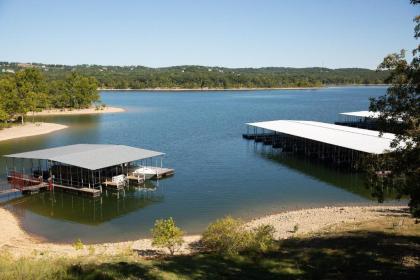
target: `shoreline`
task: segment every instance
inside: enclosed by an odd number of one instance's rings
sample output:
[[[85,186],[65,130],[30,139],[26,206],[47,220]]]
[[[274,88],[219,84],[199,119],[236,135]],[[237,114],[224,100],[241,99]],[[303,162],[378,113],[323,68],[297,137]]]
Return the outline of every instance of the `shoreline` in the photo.
[[[8,128],[0,129],[0,142],[3,141],[47,134],[64,129],[68,128],[68,126],[62,124],[42,122],[25,122],[25,124],[16,124]],[[105,108],[98,110],[95,108],[80,109],[72,110],[52,109],[34,113],[32,112],[27,113],[27,118],[41,116],[71,115],[105,114],[125,112],[125,109],[121,108],[113,107],[105,107]]]
[[[399,211],[406,212],[408,206],[382,206],[354,206],[311,208],[282,212],[276,214],[266,215],[252,220],[246,223],[245,227],[251,229],[263,224],[267,224],[272,225],[275,229],[275,238],[279,240],[294,237],[299,237],[320,232],[325,229],[341,225],[363,222],[380,218],[386,216],[392,216]],[[47,253],[51,255],[63,256],[64,255],[72,257],[90,255],[90,248],[94,248],[95,254],[102,255],[116,255],[128,250],[161,252],[162,250],[152,246],[152,241],[149,237],[131,241],[101,243],[88,245],[80,250],[76,250],[72,244],[64,243],[57,243],[46,241],[41,238],[32,236],[21,228],[19,219],[10,211],[0,206],[0,228],[3,229],[0,238],[0,249],[9,251],[12,255],[19,256],[27,256],[31,255],[35,252]],[[177,254],[189,254],[193,252],[193,245],[200,240],[201,235],[187,235],[183,238],[185,242]],[[292,231],[297,224],[299,228],[298,234]]]
[[[107,88],[98,88],[99,91],[144,91],[163,92],[167,91],[172,92],[180,92],[184,91],[189,92],[194,92],[217,91],[255,91],[262,90],[260,91],[277,90],[314,90],[328,88],[334,88],[357,87],[383,87],[390,86],[387,84],[350,84],[348,85],[334,85],[315,87],[287,87],[265,88],[206,88],[157,88],[135,89],[127,88],[123,89]]]
[[[40,122],[30,123],[28,122],[21,126],[21,124],[0,130],[0,141],[4,141],[8,140],[21,138],[40,135],[47,134],[67,128],[69,127],[61,124],[51,123]]]
[[[65,109],[56,109],[44,110],[40,112],[31,112],[26,115],[28,116],[41,116],[62,115],[80,115],[93,114],[97,114],[118,113],[127,111],[123,108],[114,107],[110,107],[106,107],[101,109],[92,108],[80,109],[71,109],[73,110]]]

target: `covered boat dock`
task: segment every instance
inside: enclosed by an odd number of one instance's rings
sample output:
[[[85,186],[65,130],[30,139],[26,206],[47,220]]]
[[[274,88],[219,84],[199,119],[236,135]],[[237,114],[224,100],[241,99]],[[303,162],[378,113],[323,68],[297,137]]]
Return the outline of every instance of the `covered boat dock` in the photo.
[[[160,178],[174,174],[174,169],[163,168],[162,160],[165,153],[122,145],[92,144],[77,144],[6,155],[7,175],[11,188],[19,190],[41,188],[52,190],[59,189],[63,191],[94,197],[100,196],[103,186],[119,190],[132,181],[138,184],[144,183],[146,175],[134,172],[139,168],[147,166],[148,170],[153,170],[154,174],[147,178]]]
[[[340,125],[353,127],[360,128],[364,129],[377,130],[377,120],[380,116],[379,112],[365,111],[356,111],[352,112],[344,112],[339,114],[342,116],[342,120],[335,122],[335,124]]]
[[[260,142],[266,145],[270,145],[274,148],[279,148],[283,152],[290,152],[327,161],[340,166],[347,166],[357,169],[360,156],[364,154],[371,154],[380,155],[386,153],[390,150],[390,145],[396,135],[389,133],[384,133],[381,137],[378,131],[363,129],[333,124],[314,121],[288,120],[276,120],[263,122],[247,123],[247,133],[242,135],[246,139],[251,139],[256,142]]]

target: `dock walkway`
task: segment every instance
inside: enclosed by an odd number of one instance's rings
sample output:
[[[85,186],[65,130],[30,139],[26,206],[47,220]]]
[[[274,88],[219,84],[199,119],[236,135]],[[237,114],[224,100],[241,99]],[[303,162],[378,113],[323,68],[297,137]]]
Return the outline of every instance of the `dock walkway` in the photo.
[[[156,170],[156,175],[151,179],[160,179],[166,177],[168,177],[174,175],[174,169],[167,168],[153,167],[155,168],[152,168]]]
[[[100,196],[101,192],[99,189],[89,188],[84,187],[82,188],[78,188],[67,186],[54,184],[53,186],[54,190],[57,190],[70,193],[91,197],[95,198]]]

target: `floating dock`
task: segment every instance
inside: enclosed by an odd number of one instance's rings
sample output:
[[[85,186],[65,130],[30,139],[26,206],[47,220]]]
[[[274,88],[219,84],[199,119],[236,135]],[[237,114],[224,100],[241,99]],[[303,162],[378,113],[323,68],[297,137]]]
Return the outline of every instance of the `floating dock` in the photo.
[[[85,188],[87,187],[79,188],[54,184],[53,186],[53,190],[56,191],[56,190],[69,193],[76,194],[82,196],[91,197],[93,198],[100,197],[101,193],[101,190],[92,188]]]
[[[146,178],[141,175],[135,176],[131,173],[133,169],[143,166],[153,170],[157,173],[146,177],[150,179],[159,179],[173,175],[175,170],[162,167],[162,159],[165,153],[122,145],[84,144],[78,144],[13,154],[5,156],[8,177],[10,184],[10,189],[2,192],[7,193],[14,193],[16,189],[24,193],[32,193],[44,190],[58,190],[91,197],[98,197],[102,192],[102,187],[119,190],[130,184],[144,184]],[[7,168],[12,160],[12,172]],[[160,167],[157,167],[157,161],[160,157]],[[149,166],[154,162],[156,166]]]
[[[243,138],[260,142],[265,145],[270,145],[274,148],[281,149],[282,152],[289,152],[304,155],[311,158],[315,158],[330,162],[337,165],[349,166],[357,169],[359,157],[364,154],[371,154],[380,155],[389,152],[391,142],[395,139],[395,135],[390,133],[384,133],[379,137],[379,131],[368,130],[364,129],[312,121],[286,120],[271,121],[251,123],[247,123],[247,133],[243,134]]]
[[[159,179],[167,177],[174,175],[174,169],[167,168],[155,167],[154,167],[152,168],[156,170],[156,175],[151,179]]]

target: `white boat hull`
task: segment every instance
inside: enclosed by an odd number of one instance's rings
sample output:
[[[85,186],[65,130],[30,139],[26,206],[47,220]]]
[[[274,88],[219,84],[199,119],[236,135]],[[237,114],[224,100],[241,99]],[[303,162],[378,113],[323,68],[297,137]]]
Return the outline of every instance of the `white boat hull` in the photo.
[[[137,169],[132,173],[136,176],[138,176],[141,178],[147,179],[145,180],[151,179],[157,175],[157,171],[151,168],[147,167],[142,167]]]

